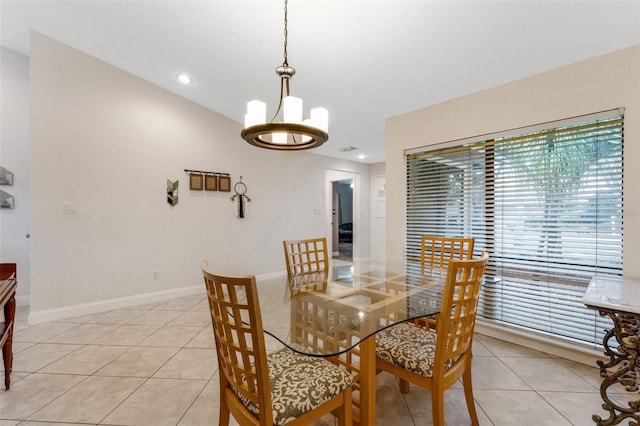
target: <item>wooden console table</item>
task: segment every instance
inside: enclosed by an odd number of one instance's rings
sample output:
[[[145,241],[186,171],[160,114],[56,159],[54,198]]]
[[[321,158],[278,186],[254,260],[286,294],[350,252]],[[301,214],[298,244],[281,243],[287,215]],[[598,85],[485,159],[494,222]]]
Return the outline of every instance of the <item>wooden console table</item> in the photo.
[[[10,385],[10,376],[13,360],[12,344],[15,313],[15,296],[17,284],[16,271],[16,263],[2,263],[0,266],[0,304],[4,311],[4,321],[0,323],[0,344],[2,351],[4,365],[5,383],[5,389],[9,391]]]
[[[629,392],[637,392],[639,388],[638,383],[640,379],[640,280],[625,279],[620,277],[601,276],[595,275],[591,281],[582,301],[588,307],[597,310],[600,315],[609,317],[613,322],[614,328],[607,331],[603,339],[603,344],[608,361],[597,361],[603,381],[600,387],[600,393],[604,402],[601,406],[610,413],[608,419],[604,419],[595,414],[591,417],[598,426],[604,426],[617,425],[627,418],[640,424],[640,399],[629,402],[627,406],[621,406],[607,396],[607,388],[619,383]]]

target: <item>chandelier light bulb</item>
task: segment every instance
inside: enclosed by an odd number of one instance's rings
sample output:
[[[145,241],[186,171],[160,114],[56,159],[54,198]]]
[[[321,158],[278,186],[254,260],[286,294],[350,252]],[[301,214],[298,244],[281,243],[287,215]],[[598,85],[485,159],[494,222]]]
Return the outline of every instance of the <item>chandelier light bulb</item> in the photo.
[[[310,119],[314,126],[328,133],[328,110],[325,108],[315,108],[310,110]]]
[[[258,124],[262,124],[266,123],[266,105],[264,102],[257,100],[252,100],[247,103],[247,113],[245,116],[245,127],[253,126]]]
[[[283,103],[283,112],[284,122],[291,123],[296,123],[301,124],[303,120],[302,121],[303,111],[303,103],[302,99],[292,96],[285,96]]]

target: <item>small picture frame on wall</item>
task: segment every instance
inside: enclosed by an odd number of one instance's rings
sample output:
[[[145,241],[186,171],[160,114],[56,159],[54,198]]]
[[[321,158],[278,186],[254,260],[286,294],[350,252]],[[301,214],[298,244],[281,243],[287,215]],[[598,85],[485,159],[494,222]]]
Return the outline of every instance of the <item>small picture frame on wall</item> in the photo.
[[[218,189],[218,176],[214,174],[208,174],[204,176],[204,189],[207,191],[217,191]]]
[[[189,183],[190,181],[190,189],[193,190],[203,190],[203,175],[201,174],[190,174]]]
[[[230,192],[230,182],[231,184],[230,176],[226,175],[221,175],[219,178],[219,183],[218,181],[219,187],[219,191],[226,192]]]

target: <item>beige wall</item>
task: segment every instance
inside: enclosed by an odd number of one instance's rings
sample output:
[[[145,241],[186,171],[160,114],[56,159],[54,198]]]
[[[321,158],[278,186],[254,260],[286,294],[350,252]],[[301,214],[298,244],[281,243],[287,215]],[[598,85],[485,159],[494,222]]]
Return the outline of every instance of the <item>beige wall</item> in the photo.
[[[202,291],[201,260],[208,260],[211,267],[223,273],[267,275],[285,271],[281,240],[325,235],[328,218],[324,211],[325,173],[328,169],[351,171],[361,177],[360,204],[369,205],[369,165],[300,152],[279,152],[257,149],[242,141],[240,124],[39,34],[31,34],[31,189],[32,195],[31,320],[37,322],[150,300],[145,295],[168,298],[196,290]],[[233,186],[242,175],[250,201],[246,219],[236,219],[229,193],[190,191],[184,168],[231,173]],[[360,224],[363,230],[355,258],[367,258],[369,219],[365,213]],[[166,179],[180,181],[179,203],[173,208],[166,203]],[[62,214],[62,202],[77,202],[77,214]]]
[[[640,278],[640,220],[640,168],[635,165],[640,156],[640,44],[632,47],[467,96],[392,118],[387,121],[386,167],[387,183],[387,224],[386,253],[389,260],[402,259],[406,232],[405,213],[405,173],[403,151],[409,149],[532,125],[621,107],[625,107],[624,188],[624,275],[630,278]],[[455,82],[440,82],[436,84],[455,84]]]

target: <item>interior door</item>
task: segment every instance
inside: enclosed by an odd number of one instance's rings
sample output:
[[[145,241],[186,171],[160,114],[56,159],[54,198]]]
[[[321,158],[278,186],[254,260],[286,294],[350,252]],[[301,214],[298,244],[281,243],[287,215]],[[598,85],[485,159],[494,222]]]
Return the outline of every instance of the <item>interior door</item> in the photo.
[[[371,257],[373,262],[385,262],[385,237],[386,215],[386,176],[375,176],[371,178]]]

